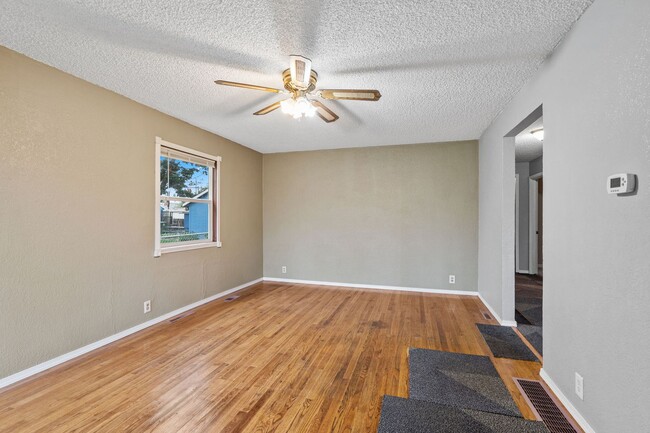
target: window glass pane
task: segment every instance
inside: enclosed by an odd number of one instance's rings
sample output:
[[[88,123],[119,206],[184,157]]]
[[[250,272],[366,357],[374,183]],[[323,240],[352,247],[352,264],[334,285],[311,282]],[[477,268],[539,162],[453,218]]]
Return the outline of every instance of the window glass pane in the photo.
[[[172,158],[161,156],[160,161],[160,190],[162,195],[177,197],[193,197],[205,199],[209,199],[208,193],[209,185],[209,168],[205,166]]]
[[[209,204],[189,202],[160,200],[160,217],[161,225],[160,229],[161,239],[161,245],[182,242],[202,240],[207,240],[209,235]]]

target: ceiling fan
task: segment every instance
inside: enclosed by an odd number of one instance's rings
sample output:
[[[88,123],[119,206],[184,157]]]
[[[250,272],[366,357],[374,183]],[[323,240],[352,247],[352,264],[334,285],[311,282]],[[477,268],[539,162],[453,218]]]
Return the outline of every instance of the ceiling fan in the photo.
[[[322,89],[316,90],[318,75],[312,68],[312,63],[310,59],[297,55],[290,55],[290,68],[284,71],[282,75],[285,90],[249,84],[220,80],[215,81],[216,84],[290,95],[287,99],[276,102],[255,112],[254,115],[265,115],[280,108],[282,112],[291,115],[297,119],[317,115],[328,123],[336,121],[339,117],[321,102],[311,98],[315,96],[323,99],[336,100],[378,101],[381,97],[380,91],[376,90],[342,89]]]

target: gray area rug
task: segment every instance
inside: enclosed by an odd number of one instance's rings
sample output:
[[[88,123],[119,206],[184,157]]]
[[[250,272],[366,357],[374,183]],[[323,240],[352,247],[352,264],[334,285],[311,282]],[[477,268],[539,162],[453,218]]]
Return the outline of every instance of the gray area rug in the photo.
[[[518,325],[518,328],[517,328],[539,353],[541,355],[543,355],[543,346],[542,327],[533,325]]]
[[[510,433],[550,433],[542,422],[525,420],[521,418],[447,406],[413,399],[406,399],[390,396],[384,396],[382,404],[378,433]]]
[[[515,332],[512,328],[504,326],[496,325],[476,324],[483,337],[495,357],[532,361],[538,361],[538,359]]]
[[[512,416],[521,416],[520,412],[489,357],[446,352],[424,349],[409,349],[409,397],[414,399],[458,407],[483,411]]]

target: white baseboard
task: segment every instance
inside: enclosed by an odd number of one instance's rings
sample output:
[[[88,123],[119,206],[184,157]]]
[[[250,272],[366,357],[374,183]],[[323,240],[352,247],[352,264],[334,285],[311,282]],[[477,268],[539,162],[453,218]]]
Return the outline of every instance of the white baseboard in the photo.
[[[540,371],[540,377],[552,391],[579,425],[583,429],[585,433],[595,433],[595,431],[570,401],[566,396],[559,388],[546,372],[543,368]]]
[[[332,286],[355,288],[386,290],[414,292],[453,295],[474,296],[478,296],[478,292],[474,291],[451,290],[445,289],[415,288],[411,287],[392,286],[365,284],[335,282],[330,282],[306,280],[264,277],[262,280],[272,282],[279,282],[297,284]]]
[[[503,320],[495,311],[491,306],[482,296],[483,295],[478,294],[478,296],[481,301],[499,323],[502,326],[513,327],[517,327],[517,325],[516,321]]]
[[[61,364],[104,346],[159,323],[202,305],[223,297],[264,280],[260,278],[198,301],[170,312],[138,325],[82,347],[34,366],[14,374],[0,379],[0,389]]]

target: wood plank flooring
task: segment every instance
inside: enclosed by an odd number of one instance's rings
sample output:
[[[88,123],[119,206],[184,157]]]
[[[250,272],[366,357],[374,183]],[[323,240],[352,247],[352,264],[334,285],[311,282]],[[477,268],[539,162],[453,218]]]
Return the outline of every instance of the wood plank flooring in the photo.
[[[261,283],[237,293],[241,296],[233,302],[215,301],[174,322],[165,322],[62,365],[0,392],[0,432],[376,432],[383,394],[408,397],[408,347],[416,347],[490,356],[490,352],[474,323],[497,323],[482,316],[487,310],[476,297],[339,288],[275,283]],[[538,378],[540,363],[493,358],[494,363],[526,418],[534,418],[513,382],[511,377]]]

